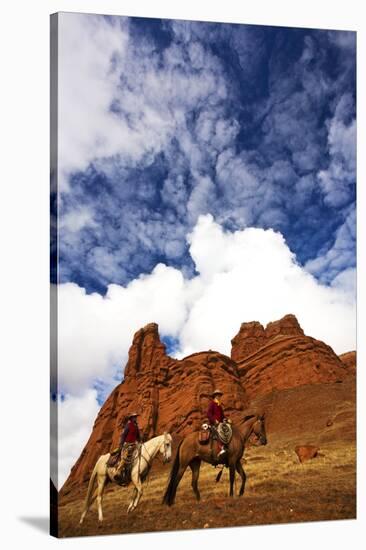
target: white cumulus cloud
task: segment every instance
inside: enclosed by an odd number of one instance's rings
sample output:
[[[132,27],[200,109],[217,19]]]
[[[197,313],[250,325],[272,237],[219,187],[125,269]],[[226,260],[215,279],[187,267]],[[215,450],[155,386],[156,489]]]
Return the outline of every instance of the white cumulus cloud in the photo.
[[[150,274],[141,276],[124,287],[117,285],[109,285],[107,294],[103,297],[97,293],[87,295],[84,289],[73,283],[68,283],[58,286],[58,318],[59,336],[58,347],[59,385],[64,391],[76,394],[88,387],[95,378],[110,379],[113,375],[115,366],[120,365],[122,374],[122,368],[127,358],[127,354],[134,332],[149,322],[157,322],[163,334],[178,336],[185,320],[186,312],[183,276],[179,270],[160,264]]]
[[[114,91],[118,83],[119,75],[114,71],[110,61],[113,55],[123,56],[128,40],[128,32],[119,25],[113,24],[96,16],[62,13],[59,17],[59,39],[58,82],[60,91],[58,108],[59,112],[58,132],[59,138],[59,156],[61,168],[61,176],[60,183],[67,188],[67,177],[70,172],[77,169],[85,169],[90,161],[97,156],[111,155],[117,152],[123,143],[127,143],[131,154],[135,151],[136,143],[128,130],[128,126],[119,120],[109,109],[114,96]]]
[[[58,409],[58,479],[53,481],[60,489],[69,474],[71,468],[80,454],[84,446],[90,435],[99,407],[96,397],[96,391],[88,389],[79,396],[66,395],[63,400],[59,399],[56,405]]]
[[[200,276],[186,283],[187,288],[195,287],[195,295],[189,307],[189,314],[180,334],[183,355],[204,349],[215,349],[230,355],[230,340],[237,332],[241,322],[257,320],[264,324],[280,318],[289,312],[295,314],[306,334],[322,340],[333,347],[337,354],[354,348],[356,331],[355,303],[349,276],[339,277],[335,287],[322,285],[296,262],[296,257],[290,250],[281,234],[270,229],[248,228],[242,231],[226,232],[209,216],[201,216],[190,238],[190,251]]]
[[[87,388],[93,379],[111,376],[116,365],[123,367],[134,332],[149,322],[158,322],[162,334],[179,338],[184,354],[210,348],[230,354],[230,341],[243,321],[257,320],[263,323],[275,320],[288,313],[294,313],[307,334],[323,340],[339,353],[355,348],[355,300],[349,272],[338,275],[337,284],[330,286],[324,285],[297,263],[295,255],[289,249],[281,233],[268,229],[250,228],[234,232],[225,231],[209,214],[200,217],[189,238],[190,253],[198,273],[193,279],[186,279],[179,269],[158,264],[150,274],[141,275],[126,286],[110,285],[104,297],[97,293],[87,294],[84,289],[73,283],[61,284],[58,290],[59,361],[59,384],[63,390],[74,394]]]

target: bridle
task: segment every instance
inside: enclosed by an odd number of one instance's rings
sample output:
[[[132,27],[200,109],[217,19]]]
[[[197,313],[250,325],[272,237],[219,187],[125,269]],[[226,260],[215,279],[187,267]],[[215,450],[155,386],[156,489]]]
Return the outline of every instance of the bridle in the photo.
[[[142,443],[139,450],[139,459],[140,461],[141,457],[144,459],[148,467],[151,462],[153,458],[152,456],[147,449],[146,444]],[[164,439],[163,443],[164,447],[163,460],[167,461],[167,455],[166,457],[167,452],[166,450],[170,443],[170,442],[166,441],[168,440],[168,434],[164,434]],[[144,447],[144,449],[149,458],[149,462],[142,454],[142,447]]]
[[[164,436],[163,447],[164,445],[163,457],[163,461],[164,463],[168,462],[167,451],[170,445],[170,441],[168,437],[168,434],[165,433]]]
[[[251,435],[252,435],[255,437],[256,441],[261,443],[262,445],[265,444],[266,440],[266,438],[263,434],[262,430],[258,433],[255,431],[254,427],[258,422],[260,425],[262,429],[263,426],[263,418],[259,417],[258,417],[253,424],[252,427]]]

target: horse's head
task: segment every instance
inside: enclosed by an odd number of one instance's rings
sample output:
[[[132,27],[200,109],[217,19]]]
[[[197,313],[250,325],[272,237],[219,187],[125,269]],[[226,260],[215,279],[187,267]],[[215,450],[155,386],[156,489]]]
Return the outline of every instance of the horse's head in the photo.
[[[171,460],[172,450],[172,437],[169,433],[165,432],[164,431],[163,440],[163,441],[159,449],[159,450],[163,455],[163,462],[166,463],[170,461]]]
[[[254,415],[253,418],[253,422],[251,428],[251,435],[253,435],[254,436],[254,440],[257,445],[265,445],[267,444],[267,440],[265,426],[265,416],[264,414],[262,415]]]

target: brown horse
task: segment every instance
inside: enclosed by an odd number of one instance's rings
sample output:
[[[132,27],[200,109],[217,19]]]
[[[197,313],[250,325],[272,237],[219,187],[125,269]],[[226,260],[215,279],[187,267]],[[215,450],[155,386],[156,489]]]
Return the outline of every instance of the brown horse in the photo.
[[[200,444],[198,438],[198,432],[193,432],[182,440],[178,447],[175,459],[171,470],[167,487],[163,499],[163,503],[170,506],[174,503],[177,489],[180,481],[188,465],[192,471],[192,488],[197,499],[200,500],[200,493],[198,487],[198,481],[201,462],[202,460],[211,464],[216,465],[217,445],[213,448],[210,443],[205,445]],[[235,425],[232,425],[232,437],[227,449],[227,464],[229,468],[230,480],[230,497],[234,494],[233,490],[235,477],[236,470],[242,479],[239,496],[243,495],[245,487],[246,476],[241,463],[241,459],[244,453],[245,445],[250,436],[253,435],[256,444],[265,445],[267,442],[264,423],[264,415],[251,415],[244,418],[243,430],[239,430]]]

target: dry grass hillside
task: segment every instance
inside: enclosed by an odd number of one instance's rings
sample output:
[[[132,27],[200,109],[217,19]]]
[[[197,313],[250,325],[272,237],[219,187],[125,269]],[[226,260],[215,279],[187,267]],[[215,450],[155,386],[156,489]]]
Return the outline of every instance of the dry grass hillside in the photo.
[[[356,518],[356,453],[355,430],[355,379],[351,377],[342,383],[303,386],[271,394],[251,403],[252,410],[265,411],[267,427],[268,445],[264,447],[248,447],[242,462],[247,474],[247,483],[244,497],[228,498],[228,473],[226,469],[220,482],[215,484],[216,471],[212,466],[203,465],[200,477],[201,501],[196,503],[190,485],[190,472],[186,471],[178,490],[176,504],[170,508],[163,506],[161,500],[171,466],[156,462],[152,470],[140,505],[135,512],[127,516],[126,511],[132,492],[132,487],[122,488],[110,484],[106,490],[103,505],[105,521],[98,523],[96,505],[92,507],[83,525],[78,525],[86,490],[85,485],[61,497],[59,510],[60,536],[80,536],[102,534],[233,526]],[[297,444],[310,444],[319,446],[318,456],[310,461],[300,464],[294,450]]]

